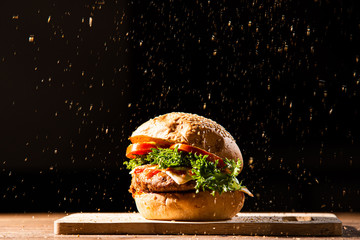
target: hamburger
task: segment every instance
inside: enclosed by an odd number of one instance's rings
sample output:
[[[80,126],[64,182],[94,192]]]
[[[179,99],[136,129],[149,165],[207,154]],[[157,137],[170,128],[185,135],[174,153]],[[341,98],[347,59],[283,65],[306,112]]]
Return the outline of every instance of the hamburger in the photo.
[[[136,206],[141,215],[146,219],[167,220],[186,220],[190,221],[221,220],[230,219],[242,209],[245,199],[244,192],[251,196],[251,192],[236,178],[243,168],[243,160],[241,152],[233,137],[219,124],[207,118],[194,114],[177,112],[173,112],[153,118],[139,126],[132,134],[130,138],[131,143],[126,150],[126,157],[130,159],[124,163],[130,171],[132,178],[129,191],[135,200]]]

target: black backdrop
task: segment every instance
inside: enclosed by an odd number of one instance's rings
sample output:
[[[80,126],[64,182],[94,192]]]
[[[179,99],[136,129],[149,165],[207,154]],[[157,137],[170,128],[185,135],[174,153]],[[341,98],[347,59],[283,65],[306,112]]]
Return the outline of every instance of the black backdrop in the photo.
[[[232,133],[243,153],[246,166],[240,177],[256,197],[246,200],[244,211],[360,211],[360,134],[359,130],[360,60],[360,8],[355,1],[250,1],[167,1],[160,3],[145,1],[112,1],[108,0],[84,1],[0,1],[0,128],[0,211],[51,211],[134,211],[134,204],[127,190],[130,182],[128,171],[122,165],[129,135],[141,123],[157,115],[173,111],[197,113],[217,121]]]

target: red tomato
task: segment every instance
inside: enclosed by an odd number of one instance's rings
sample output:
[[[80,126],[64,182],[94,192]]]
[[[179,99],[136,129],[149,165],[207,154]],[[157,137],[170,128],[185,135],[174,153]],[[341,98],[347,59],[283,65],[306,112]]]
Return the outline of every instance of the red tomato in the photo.
[[[136,155],[143,155],[148,153],[152,151],[152,149],[157,148],[157,145],[152,143],[135,143],[129,145],[126,151],[126,157],[129,158],[136,158]]]
[[[208,155],[207,160],[214,162],[217,160],[218,160],[218,164],[217,166],[218,168],[222,168],[226,166],[223,160],[219,157],[214,154],[208,152],[204,150],[190,145],[184,144],[174,144],[170,146],[170,149],[174,149],[177,147],[178,150],[181,151],[193,153],[195,154]]]
[[[142,135],[138,135],[138,136],[131,137],[129,138],[132,143],[134,144],[135,143],[153,143],[157,145],[158,147],[167,148],[172,144],[171,142],[158,138],[151,137]]]

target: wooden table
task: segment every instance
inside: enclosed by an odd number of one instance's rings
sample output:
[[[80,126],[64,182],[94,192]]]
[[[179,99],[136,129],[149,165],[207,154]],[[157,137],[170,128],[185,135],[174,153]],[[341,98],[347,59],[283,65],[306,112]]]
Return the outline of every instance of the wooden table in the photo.
[[[4,213],[0,215],[0,239],[4,238],[19,239],[72,239],[76,238],[89,239],[129,239],[133,238],[140,239],[199,239],[245,239],[264,238],[261,236],[256,237],[244,236],[231,236],[197,235],[74,235],[54,235],[54,221],[67,215],[63,213],[32,213],[20,214]],[[336,213],[337,217],[343,222],[343,237],[330,237],[337,239],[345,238],[360,239],[360,213]],[[320,237],[295,237],[292,239],[329,239],[328,237],[324,238]],[[289,239],[289,237],[266,237],[272,239]]]

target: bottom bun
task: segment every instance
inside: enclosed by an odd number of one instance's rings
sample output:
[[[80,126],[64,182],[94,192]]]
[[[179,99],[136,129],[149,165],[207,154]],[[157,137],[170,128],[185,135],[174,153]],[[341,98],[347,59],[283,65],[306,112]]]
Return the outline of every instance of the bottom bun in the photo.
[[[216,193],[214,197],[208,192],[202,192],[196,193],[192,192],[182,193],[146,193],[134,194],[134,197],[136,204],[138,210],[143,217],[147,219],[160,220],[185,220],[190,221],[223,220],[230,219],[236,215],[243,207],[245,199],[244,193],[240,191],[234,191],[232,192],[225,192],[221,194]]]

